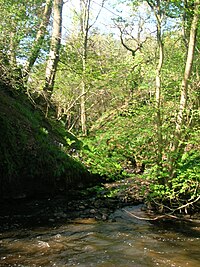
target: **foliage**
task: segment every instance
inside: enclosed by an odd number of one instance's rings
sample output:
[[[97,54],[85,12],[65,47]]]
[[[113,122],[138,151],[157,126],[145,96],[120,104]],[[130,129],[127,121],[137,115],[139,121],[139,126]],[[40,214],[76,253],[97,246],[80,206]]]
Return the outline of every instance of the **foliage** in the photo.
[[[88,46],[87,65],[85,79],[87,85],[86,100],[86,106],[88,122],[87,123],[89,127],[106,111],[122,103],[126,97],[130,94],[130,90],[128,88],[132,78],[129,72],[132,63],[130,58],[126,51],[121,49],[120,43],[115,41],[113,37],[108,35],[101,35],[98,33],[93,33],[90,37]],[[66,120],[66,127],[76,133],[80,130],[80,103],[81,89],[82,69],[80,49],[80,41],[78,36],[72,36],[67,39],[65,47],[63,45],[61,52],[61,56],[55,83],[56,90],[54,91],[53,98],[54,103],[58,109],[58,113],[59,118],[63,118],[64,123]],[[112,90],[114,86],[116,90]]]
[[[147,119],[145,116],[147,109],[151,109],[150,105],[146,106],[137,107],[137,109],[133,103],[128,106],[122,107],[110,114],[108,113],[103,120],[97,121],[95,128],[96,128],[89,138],[83,140],[85,147],[85,149],[82,155],[85,163],[93,172],[98,173],[110,180],[115,180],[129,175],[128,173],[142,172],[141,168],[143,164],[150,165],[154,158],[155,153],[152,151],[155,144],[153,141],[154,131],[152,128],[152,120],[148,117]],[[137,128],[138,124],[140,124],[140,128]]]
[[[161,177],[155,176],[155,172],[151,174],[151,179],[153,179],[153,182],[150,187],[150,192],[147,200],[162,211],[167,211],[171,210],[172,211],[178,209],[183,206],[183,210],[187,212],[184,205],[191,202],[191,206],[187,206],[190,210],[193,203],[200,193],[200,155],[199,151],[192,150],[192,151],[184,153],[184,154],[178,165],[177,173],[176,177],[169,180],[167,184],[161,184],[159,180]],[[161,174],[165,176],[165,179],[167,173],[163,171]]]
[[[8,55],[13,52],[18,58],[22,58],[27,55],[28,50],[31,48],[31,42],[35,36],[37,27],[39,23],[40,17],[42,15],[43,5],[43,0],[32,1],[32,0],[26,1],[20,0],[22,1],[10,1],[0,0],[0,9],[2,16],[1,15],[0,26],[1,33],[0,43],[1,47],[3,44],[3,52],[8,53]],[[11,42],[13,47],[14,51],[11,51]]]

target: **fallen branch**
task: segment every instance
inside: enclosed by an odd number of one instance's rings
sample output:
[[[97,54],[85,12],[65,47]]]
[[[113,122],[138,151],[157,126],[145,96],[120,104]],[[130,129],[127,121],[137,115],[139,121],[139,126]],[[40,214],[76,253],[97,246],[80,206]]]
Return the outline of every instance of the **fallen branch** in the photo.
[[[160,219],[170,217],[168,218],[179,219],[178,217],[171,214],[166,214],[158,216],[154,218],[141,217],[137,216],[134,214],[130,212],[125,209],[122,210],[124,211],[129,215],[135,218],[140,220],[151,221],[159,220]]]
[[[190,205],[191,205],[196,202],[200,199],[200,196],[198,196],[195,200],[187,203],[173,210],[169,208],[169,209],[173,211],[169,214],[164,214],[153,218],[149,218],[145,217],[147,218],[137,216],[134,214],[130,212],[125,209],[122,210],[124,211],[129,215],[137,219],[142,220],[149,221],[153,221],[158,220],[164,218],[169,218],[181,220],[193,222],[195,221],[192,219],[187,219],[178,217],[172,214],[176,211],[180,210],[189,206]]]

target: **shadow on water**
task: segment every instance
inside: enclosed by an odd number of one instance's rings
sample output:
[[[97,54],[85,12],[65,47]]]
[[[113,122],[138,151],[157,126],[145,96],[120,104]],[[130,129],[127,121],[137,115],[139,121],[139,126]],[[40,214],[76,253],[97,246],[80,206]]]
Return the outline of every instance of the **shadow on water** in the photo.
[[[200,243],[200,223],[194,222],[177,221],[171,220],[172,221],[157,222],[152,229],[152,233],[156,234],[155,235],[155,239],[162,245],[163,243],[165,247],[170,247],[177,252],[175,256],[177,260],[182,257],[189,260],[187,265],[182,263],[184,265],[178,264],[173,266],[198,266],[200,261],[199,247]]]
[[[86,267],[90,266],[99,267],[110,267],[114,266],[125,267],[134,266],[138,267],[163,266],[198,267],[200,260],[199,252],[200,242],[200,224],[190,222],[172,221],[161,221],[151,222],[134,218],[125,213],[123,209],[119,208],[109,216],[108,221],[98,221],[93,218],[80,218],[81,212],[74,214],[72,219],[67,218],[61,218],[56,221],[48,220],[46,215],[51,216],[51,209],[55,209],[59,201],[43,204],[37,202],[30,202],[25,205],[12,210],[12,214],[19,216],[19,210],[23,208],[23,214],[25,220],[28,215],[37,215],[31,217],[25,222],[19,222],[23,217],[16,217],[17,221],[13,219],[14,226],[9,225],[0,231],[0,267],[13,266],[23,267],[54,266],[79,266]],[[141,210],[141,206],[130,206],[125,209],[135,214],[140,217],[148,216]],[[44,213],[44,208],[46,208],[44,219],[37,217]],[[25,209],[30,207],[29,212]]]
[[[187,238],[200,238],[200,221],[190,220],[180,220],[170,219],[172,220],[167,220],[155,222],[154,225],[158,226],[161,229],[174,232],[178,234],[178,233],[181,234]]]

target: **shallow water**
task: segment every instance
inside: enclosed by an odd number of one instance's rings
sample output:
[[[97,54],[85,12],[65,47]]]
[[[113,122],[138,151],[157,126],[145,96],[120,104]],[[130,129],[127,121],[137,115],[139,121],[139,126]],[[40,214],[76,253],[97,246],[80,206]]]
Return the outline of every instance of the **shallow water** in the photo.
[[[118,266],[125,267],[134,266],[138,267],[151,266],[179,266],[200,267],[200,225],[166,222],[161,224],[138,220],[129,216],[122,210],[118,210],[112,216],[110,222],[97,222],[92,219],[77,219],[71,223],[67,223],[60,226],[42,227],[8,231],[0,233],[0,266],[36,267],[43,266],[57,266],[61,267],[66,266],[77,266],[86,267],[90,266],[101,267],[110,267]],[[140,207],[130,207],[126,209],[132,211],[136,214],[142,216]]]

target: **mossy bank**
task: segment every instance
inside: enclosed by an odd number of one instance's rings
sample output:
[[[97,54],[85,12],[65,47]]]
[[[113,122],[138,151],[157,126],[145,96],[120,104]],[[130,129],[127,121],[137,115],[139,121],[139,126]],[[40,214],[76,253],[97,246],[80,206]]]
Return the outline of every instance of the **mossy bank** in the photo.
[[[3,83],[0,86],[0,198],[9,198],[32,197],[40,195],[44,196],[51,194],[62,193],[67,194],[72,187],[83,186],[93,181],[93,177],[81,163],[81,162],[75,159],[70,156],[70,150],[77,150],[81,149],[81,143],[76,137],[65,131],[63,127],[57,122],[45,118],[41,112],[32,105],[26,94],[12,89]]]

